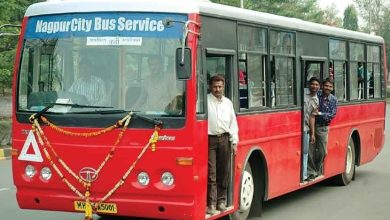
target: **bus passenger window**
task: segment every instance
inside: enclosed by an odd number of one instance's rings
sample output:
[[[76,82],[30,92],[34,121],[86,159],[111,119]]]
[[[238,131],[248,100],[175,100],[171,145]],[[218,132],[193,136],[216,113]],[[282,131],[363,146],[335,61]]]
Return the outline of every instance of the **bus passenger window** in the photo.
[[[347,81],[346,74],[346,62],[337,61],[333,61],[334,80],[334,84],[335,86],[334,91],[336,96],[339,101],[346,101],[346,90],[347,86],[346,81]]]
[[[273,84],[271,84],[271,97],[274,93],[274,97],[271,101],[272,107],[279,106],[290,106],[295,104],[294,95],[294,73],[295,51],[295,34],[293,33],[278,31],[273,31],[273,29],[270,33],[271,57],[271,76]]]
[[[265,71],[267,52],[267,30],[263,28],[243,25],[238,25],[239,51],[240,53],[239,58],[239,72],[240,104],[240,109],[254,109],[266,106],[266,94]]]
[[[294,105],[293,92],[293,59],[285,57],[277,57],[273,56],[272,58],[275,65],[272,70],[273,74],[273,80],[275,88],[274,90],[275,98],[274,105],[277,106]]]
[[[249,108],[265,106],[266,102],[265,95],[265,82],[263,68],[264,66],[262,56],[254,55],[248,55],[248,71],[247,75],[248,77],[247,81],[248,87],[248,98]]]
[[[248,88],[247,79],[248,81],[247,74],[246,59],[240,59],[239,66],[239,90],[240,108],[247,109],[248,109]]]
[[[347,42],[338,40],[330,39],[329,42],[329,51],[330,63],[332,63],[333,73],[334,89],[334,93],[339,101],[347,101],[347,68],[346,70],[347,64],[346,43]]]
[[[381,85],[382,79],[381,81],[380,62],[380,50],[379,46],[367,46],[367,62],[368,60],[367,67],[367,90],[368,98],[371,99],[376,98],[380,98],[381,96]]]
[[[366,85],[366,64],[364,58],[364,46],[363,44],[353,43],[349,43],[350,47],[350,69],[349,74],[350,82],[350,99],[353,100],[362,99],[365,97],[364,94],[364,89]]]

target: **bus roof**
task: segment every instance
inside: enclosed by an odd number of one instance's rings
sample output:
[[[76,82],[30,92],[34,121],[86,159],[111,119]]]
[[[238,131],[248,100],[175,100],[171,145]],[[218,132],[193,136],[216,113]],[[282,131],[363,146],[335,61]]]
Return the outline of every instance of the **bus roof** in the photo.
[[[325,35],[337,38],[344,38],[367,41],[375,43],[383,43],[384,41],[382,37],[329,26],[301,20],[302,19],[291,18],[234,7],[213,3],[208,0],[48,0],[47,2],[43,2],[31,5],[27,10],[25,16],[30,16],[54,14],[76,13],[89,12],[161,12],[190,14],[191,13],[197,13],[229,19],[235,19],[252,23],[268,25],[275,27],[307,32]]]

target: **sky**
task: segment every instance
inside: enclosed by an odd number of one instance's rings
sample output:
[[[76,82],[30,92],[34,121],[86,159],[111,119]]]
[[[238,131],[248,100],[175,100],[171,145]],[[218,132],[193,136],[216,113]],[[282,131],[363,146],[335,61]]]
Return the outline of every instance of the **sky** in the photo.
[[[335,4],[338,10],[338,16],[342,18],[343,18],[343,14],[345,9],[348,5],[353,4],[353,1],[351,0],[318,0],[319,6],[324,9],[327,7],[332,5],[332,3],[336,3]]]

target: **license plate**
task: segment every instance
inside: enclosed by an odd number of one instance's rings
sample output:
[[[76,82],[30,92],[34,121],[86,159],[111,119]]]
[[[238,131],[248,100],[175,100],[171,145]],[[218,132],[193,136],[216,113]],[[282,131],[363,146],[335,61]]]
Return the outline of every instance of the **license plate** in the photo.
[[[115,203],[100,203],[97,210],[98,213],[105,213],[116,214],[117,212],[117,207]],[[74,201],[75,212],[76,211],[85,211],[85,202],[83,201]]]

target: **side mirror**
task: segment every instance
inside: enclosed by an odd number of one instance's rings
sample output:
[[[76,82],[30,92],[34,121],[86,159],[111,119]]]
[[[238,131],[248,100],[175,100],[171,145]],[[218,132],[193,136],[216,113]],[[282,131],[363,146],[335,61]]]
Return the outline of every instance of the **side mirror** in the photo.
[[[176,51],[176,75],[177,79],[182,80],[189,80],[191,76],[191,50],[188,48],[184,48],[184,52],[182,48],[177,48]]]

